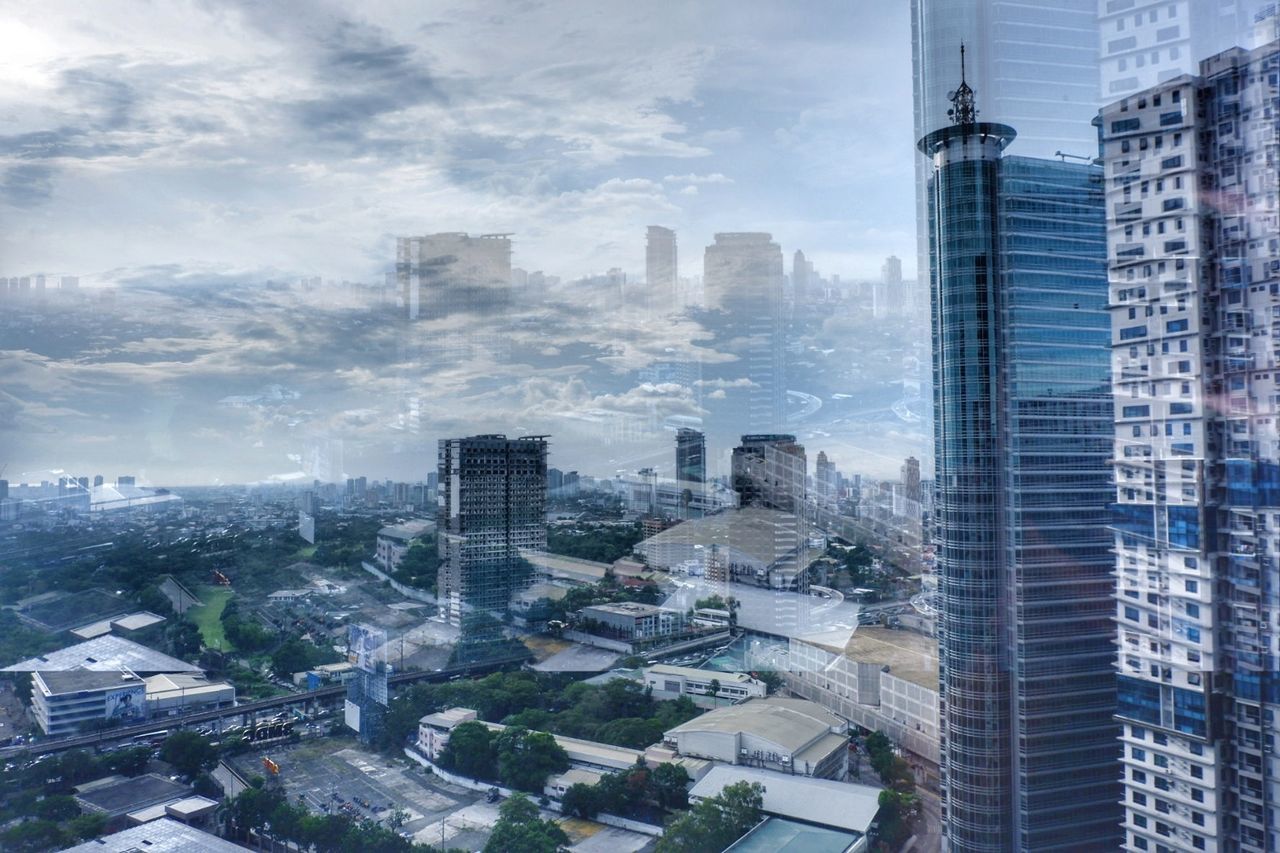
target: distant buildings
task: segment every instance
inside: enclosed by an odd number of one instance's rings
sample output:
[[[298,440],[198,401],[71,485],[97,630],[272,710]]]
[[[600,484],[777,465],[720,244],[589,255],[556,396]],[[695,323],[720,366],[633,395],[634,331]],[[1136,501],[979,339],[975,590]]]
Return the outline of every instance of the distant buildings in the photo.
[[[397,238],[396,273],[403,306],[409,320],[426,319],[435,320],[461,313],[489,315],[504,309],[510,304],[512,275],[510,234],[469,235],[458,231],[415,237]]]
[[[438,462],[441,500],[437,523],[439,552],[442,562],[439,574],[439,597],[442,613],[465,629],[465,614],[484,613],[499,617],[505,613],[514,594],[531,580],[531,571],[520,555],[521,550],[544,551],[546,547],[547,440],[541,436],[510,439],[503,435],[480,435],[467,438],[439,440]]]
[[[714,336],[711,346],[736,356],[735,361],[703,365],[702,387],[704,406],[709,413],[703,424],[713,445],[727,449],[743,431],[766,432],[781,428],[785,421],[786,403],[783,258],[780,248],[767,233],[720,233],[705,251],[703,280],[705,308],[699,318]]]
[[[682,308],[685,303],[684,295],[679,289],[677,246],[676,231],[660,226],[652,225],[647,227],[646,258],[646,271],[647,303],[660,308]]]

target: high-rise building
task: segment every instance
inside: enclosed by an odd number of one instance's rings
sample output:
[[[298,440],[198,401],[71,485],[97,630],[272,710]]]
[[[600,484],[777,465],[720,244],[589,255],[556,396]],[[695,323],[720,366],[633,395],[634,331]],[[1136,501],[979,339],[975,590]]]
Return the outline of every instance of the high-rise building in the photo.
[[[396,275],[407,319],[438,319],[458,314],[492,315],[505,309],[511,303],[511,242],[509,234],[489,234],[474,236],[463,233],[452,232],[397,239]]]
[[[838,473],[834,465],[828,458],[825,451],[819,451],[816,459],[814,479],[815,499],[823,508],[831,508],[835,506],[839,494]]]
[[[684,295],[680,292],[678,275],[676,231],[665,227],[653,225],[647,227],[646,238],[646,286],[650,304],[666,308],[682,308],[685,302]]]
[[[921,474],[919,460],[914,457],[908,457],[901,468],[901,478],[905,496],[908,500],[920,503],[922,499],[921,486]]]
[[[797,443],[794,435],[772,434],[751,434],[742,436],[740,445],[732,451],[732,488],[738,493],[740,506],[757,506],[802,516],[807,492],[807,460],[804,446]]]
[[[1164,82],[1182,74],[1197,72],[1200,60],[1244,42],[1243,38],[1258,12],[1268,5],[1268,0],[1110,0],[1099,4],[1098,21],[1101,54],[1099,60],[1101,101],[1106,103]]]
[[[786,394],[783,313],[783,260],[780,247],[767,233],[719,233],[705,251],[703,284],[706,309],[701,315],[702,324],[715,335],[710,346],[737,357],[733,361],[702,365],[703,406],[708,412],[704,422],[712,445],[729,448],[744,430],[764,433],[784,427]]]
[[[1280,765],[1273,754],[1280,714],[1277,626],[1280,622],[1280,444],[1279,440],[1280,237],[1276,115],[1280,115],[1280,40],[1253,50],[1233,49],[1204,60],[1197,75],[1181,75],[1107,106],[1100,115],[1107,188],[1114,386],[1118,661],[1118,715],[1123,727],[1124,850],[1280,850]]]
[[[793,256],[792,265],[791,282],[794,300],[799,303],[807,301],[810,297],[810,287],[813,270],[813,265],[806,258],[802,250],[796,250]]]
[[[1114,850],[1120,841],[1112,605],[1112,558],[1107,534],[1111,418],[1103,197],[1100,170],[1089,165],[1002,155],[1016,134],[1009,125],[977,121],[973,92],[963,81],[953,97],[953,123],[925,135],[919,146],[934,164],[928,190],[935,408],[935,530],[940,602],[939,627],[945,834],[953,852]]]
[[[681,482],[702,484],[706,481],[706,446],[705,435],[699,431],[687,428],[681,428],[677,431],[676,462],[676,479]]]
[[[917,139],[948,122],[949,94],[955,83],[955,59],[962,44],[967,46],[970,59],[967,78],[981,95],[982,119],[1017,127],[1021,154],[1047,158],[1060,150],[1079,155],[1094,155],[1098,144],[1090,122],[1098,109],[1098,0],[1059,0],[1039,4],[1012,0],[911,0],[914,122]],[[928,269],[927,187],[933,169],[925,157],[916,159],[918,277],[923,280]]]
[[[529,436],[509,439],[502,435],[479,435],[471,437],[439,440],[438,475],[441,486],[438,519],[438,549],[441,560],[439,591],[440,610],[450,621],[463,627],[463,641],[493,640],[512,597],[531,579],[531,569],[520,552],[546,549],[547,437]]]

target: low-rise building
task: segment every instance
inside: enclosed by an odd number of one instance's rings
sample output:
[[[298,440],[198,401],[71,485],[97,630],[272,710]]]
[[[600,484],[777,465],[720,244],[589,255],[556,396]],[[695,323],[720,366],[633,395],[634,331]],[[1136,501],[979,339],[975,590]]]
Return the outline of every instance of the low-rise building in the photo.
[[[446,744],[453,729],[462,723],[476,720],[479,714],[474,710],[456,707],[439,712],[423,716],[419,722],[417,746],[433,762],[437,761]]]
[[[751,698],[767,696],[767,687],[763,682],[744,673],[733,673],[661,664],[644,668],[644,683],[657,695],[670,695],[711,696],[736,702]],[[717,682],[718,690],[713,693],[712,681]]]
[[[311,594],[312,590],[306,589],[281,589],[268,594],[267,598],[269,603],[274,604],[288,604],[293,603]]]
[[[939,760],[939,716],[937,642],[934,638],[908,631],[866,626],[857,628],[850,637],[848,632],[791,639],[784,681],[789,691],[813,701],[864,730],[880,731],[920,761],[927,776],[936,774]]]
[[[690,800],[694,803],[720,794],[727,786],[742,782],[760,784],[763,788],[761,812],[795,825],[763,823],[729,849],[752,851],[801,850],[816,849],[846,853],[859,853],[868,849],[868,835],[879,811],[879,795],[883,789],[873,786],[793,775],[757,768],[718,765],[690,789]],[[804,827],[831,829],[832,833],[805,833]],[[796,843],[797,839],[810,842],[821,842],[821,847]]]
[[[622,602],[587,606],[577,612],[584,628],[589,632],[627,641],[646,640],[680,633],[685,627],[685,616],[681,611],[668,610],[655,605],[632,602]]]
[[[750,699],[740,704],[712,710],[664,733],[664,742],[673,747],[679,755],[696,757],[727,764],[764,768],[797,775],[842,779],[846,776],[848,742],[847,723],[813,702],[801,699],[770,697]]]
[[[92,725],[110,722],[121,724],[140,722],[147,717],[146,685],[138,676],[127,670],[106,671],[71,670],[32,673],[31,713],[42,731],[51,736],[75,734]]]
[[[188,826],[169,817],[165,817],[68,848],[67,853],[133,853],[144,850],[148,853],[241,853],[248,849],[192,826]]]
[[[236,704],[235,686],[228,682],[211,682],[202,675],[180,674],[161,674],[145,679],[147,714],[151,718],[181,715],[192,712],[231,707]]]
[[[383,527],[378,531],[376,539],[376,560],[385,571],[394,571],[405,553],[409,550],[414,540],[435,531],[435,522],[423,519],[417,519]]]

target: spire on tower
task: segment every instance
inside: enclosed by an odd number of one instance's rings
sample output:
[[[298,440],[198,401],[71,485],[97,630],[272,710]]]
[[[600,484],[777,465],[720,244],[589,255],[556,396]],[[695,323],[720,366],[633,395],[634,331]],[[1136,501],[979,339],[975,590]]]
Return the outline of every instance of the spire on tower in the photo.
[[[948,98],[954,106],[947,113],[955,125],[971,125],[975,123],[978,113],[976,106],[976,97],[973,89],[966,83],[965,48],[962,42],[960,47],[961,59],[961,83],[958,89],[948,93]]]

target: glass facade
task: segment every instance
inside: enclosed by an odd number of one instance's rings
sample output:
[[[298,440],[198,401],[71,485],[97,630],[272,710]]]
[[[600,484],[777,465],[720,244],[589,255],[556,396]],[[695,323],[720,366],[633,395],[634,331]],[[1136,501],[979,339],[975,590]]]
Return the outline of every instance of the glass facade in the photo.
[[[1118,844],[1115,702],[1110,540],[1106,531],[1112,406],[1109,383],[1105,220],[1099,171],[1091,166],[1000,155],[1014,133],[1002,125],[977,124],[936,131],[921,143],[934,162],[929,219],[935,384],[936,534],[941,599],[940,658],[944,726],[942,750],[947,838],[952,851],[1107,849]]]

